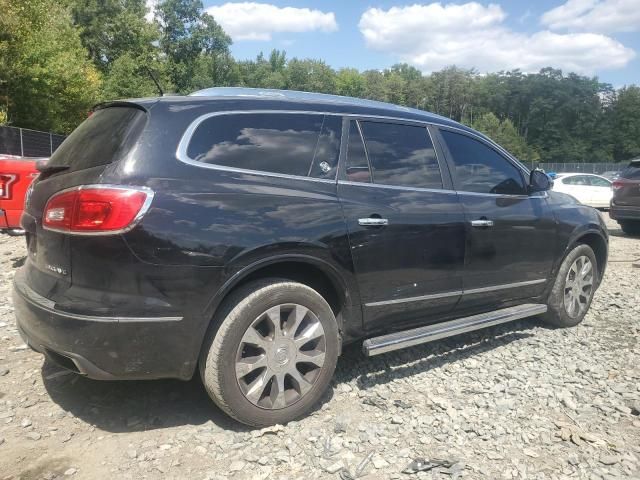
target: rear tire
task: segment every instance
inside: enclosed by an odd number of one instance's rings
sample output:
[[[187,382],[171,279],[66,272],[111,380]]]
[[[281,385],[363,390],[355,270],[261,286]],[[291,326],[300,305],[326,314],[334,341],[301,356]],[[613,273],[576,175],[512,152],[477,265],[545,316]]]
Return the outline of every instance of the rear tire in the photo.
[[[620,221],[619,223],[623,232],[629,235],[640,235],[640,221]]]
[[[548,311],[542,317],[545,322],[556,327],[571,327],[579,324],[589,310],[598,282],[599,275],[596,257],[592,249],[587,245],[582,244],[577,246],[567,254],[560,267],[548,300]]]
[[[323,395],[333,375],[339,352],[339,334],[336,319],[329,305],[320,294],[308,286],[292,281],[277,279],[265,279],[248,284],[232,294],[223,303],[208,333],[200,355],[199,369],[203,383],[210,397],[226,413],[243,424],[258,427],[286,423],[307,414]]]

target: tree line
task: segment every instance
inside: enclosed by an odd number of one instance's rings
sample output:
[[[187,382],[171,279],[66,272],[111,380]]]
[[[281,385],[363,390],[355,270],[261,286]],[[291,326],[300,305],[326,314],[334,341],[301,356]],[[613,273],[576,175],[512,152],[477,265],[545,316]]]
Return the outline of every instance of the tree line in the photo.
[[[522,160],[556,162],[623,161],[640,156],[640,86],[630,85],[617,89],[597,79],[548,67],[537,73],[526,73],[516,70],[485,74],[454,66],[426,75],[410,65],[398,64],[383,70],[334,69],[319,59],[289,59],[284,51],[274,50],[267,55],[260,53],[254,60],[237,60],[230,53],[231,39],[211,15],[205,14],[201,0],[159,0],[151,18],[144,0],[0,0],[0,105],[0,122],[23,127],[68,133],[80,123],[94,104],[114,99],[159,95],[154,77],[165,92],[183,94],[213,86],[238,86],[289,89],[344,95],[378,100],[430,111],[470,125],[487,134]]]

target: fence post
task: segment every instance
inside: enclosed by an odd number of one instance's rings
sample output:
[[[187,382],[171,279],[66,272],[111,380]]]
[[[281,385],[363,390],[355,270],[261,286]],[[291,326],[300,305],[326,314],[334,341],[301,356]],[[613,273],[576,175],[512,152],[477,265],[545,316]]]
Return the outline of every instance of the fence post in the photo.
[[[20,142],[21,152],[21,156],[24,157],[24,150],[23,141],[22,128],[19,129],[20,135]]]
[[[50,148],[50,154],[51,156],[53,152],[52,147],[52,134],[53,133],[49,132]]]

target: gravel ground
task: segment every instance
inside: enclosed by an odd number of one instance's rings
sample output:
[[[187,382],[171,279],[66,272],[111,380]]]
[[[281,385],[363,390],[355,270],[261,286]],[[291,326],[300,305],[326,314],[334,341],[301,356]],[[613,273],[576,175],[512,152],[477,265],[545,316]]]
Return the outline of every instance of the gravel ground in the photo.
[[[640,270],[632,264],[640,259],[640,240],[624,236],[611,222],[611,261],[604,281],[583,324],[568,330],[546,328],[534,319],[501,326],[370,359],[363,358],[357,345],[347,348],[339,363],[335,379],[321,406],[307,418],[287,425],[252,431],[228,419],[210,403],[199,381],[97,382],[64,372],[24,346],[16,332],[10,295],[11,279],[25,257],[24,239],[0,236],[0,479],[110,478],[243,479],[337,478],[522,479],[584,478],[589,479],[640,478],[640,323]]]

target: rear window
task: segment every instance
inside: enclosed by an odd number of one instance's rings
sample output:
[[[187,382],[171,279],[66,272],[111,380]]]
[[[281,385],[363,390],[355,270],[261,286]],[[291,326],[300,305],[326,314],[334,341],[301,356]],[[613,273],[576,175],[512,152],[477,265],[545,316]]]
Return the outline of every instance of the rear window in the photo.
[[[47,165],[52,166],[68,166],[69,168],[66,172],[86,169],[111,163],[124,153],[141,132],[147,115],[140,109],[129,107],[109,107],[96,111],[75,130],[61,145],[54,153]]]
[[[631,164],[621,172],[620,177],[627,179],[640,180],[640,162],[634,162]]]
[[[218,115],[204,120],[196,129],[187,148],[187,156],[191,159],[208,164],[273,173],[327,179],[335,178],[338,159],[341,130],[341,117],[307,114],[250,113],[252,114],[241,114]]]

